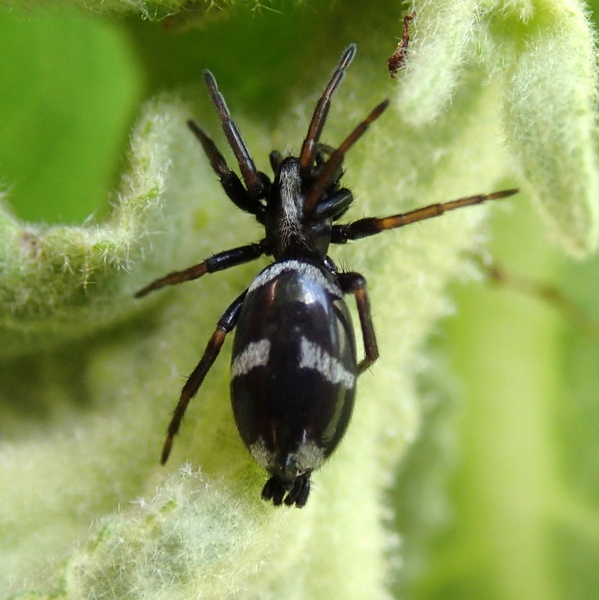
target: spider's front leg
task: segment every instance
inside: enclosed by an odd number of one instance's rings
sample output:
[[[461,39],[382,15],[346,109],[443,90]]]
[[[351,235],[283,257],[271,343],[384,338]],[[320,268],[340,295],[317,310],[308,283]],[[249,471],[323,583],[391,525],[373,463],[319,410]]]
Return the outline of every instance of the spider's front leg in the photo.
[[[255,215],[258,221],[263,223],[265,207],[260,201],[261,196],[264,191],[262,187],[257,195],[252,195],[245,188],[236,173],[230,170],[225,159],[218,149],[213,141],[201,128],[194,120],[188,120],[187,125],[201,144],[213,170],[219,178],[222,187],[229,198],[237,207],[246,212]],[[262,181],[266,190],[270,185],[269,180]],[[260,179],[260,173],[256,175]],[[249,155],[246,149],[246,154]]]
[[[257,202],[258,199],[266,197],[267,187],[264,175],[256,169],[255,165],[247,148],[235,123],[232,119],[224,98],[220,92],[215,78],[209,70],[204,71],[204,79],[221,122],[221,126],[240,168],[242,176],[247,188],[247,192],[253,201]]]

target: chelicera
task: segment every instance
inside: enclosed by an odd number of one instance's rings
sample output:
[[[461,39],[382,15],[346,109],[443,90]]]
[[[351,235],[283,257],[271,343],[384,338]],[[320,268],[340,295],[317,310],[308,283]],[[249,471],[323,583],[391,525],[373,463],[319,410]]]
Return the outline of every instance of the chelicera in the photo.
[[[214,143],[193,120],[187,123],[201,144],[227,196],[238,208],[253,215],[266,231],[263,240],[220,252],[186,270],[174,272],[154,281],[135,295],[141,297],[164,286],[177,284],[245,263],[267,254],[274,259],[231,304],[222,315],[198,365],[186,381],[169,426],[160,461],[165,464],[189,402],[196,393],[220,351],[227,334],[236,327],[231,364],[231,396],[233,413],[241,437],[254,459],[271,474],[262,491],[263,500],[303,508],[309,496],[311,473],[320,467],[338,445],[348,426],[354,403],[357,379],[379,356],[364,276],[359,273],[340,271],[328,254],[330,244],[342,244],[443,214],[447,211],[513,195],[516,189],[472,196],[382,218],[362,218],[346,224],[337,223],[354,201],[350,190],[340,185],[344,155],[386,109],[390,101],[382,101],[335,150],[319,142],[333,96],[355,54],[355,44],[346,48],[314,111],[299,157],[282,155],[274,150],[269,156],[275,179],[257,170],[212,75],[206,70],[205,80],[225,134],[241,171],[241,178],[231,170]],[[353,325],[344,296],[352,293],[356,301],[365,355],[358,363]]]

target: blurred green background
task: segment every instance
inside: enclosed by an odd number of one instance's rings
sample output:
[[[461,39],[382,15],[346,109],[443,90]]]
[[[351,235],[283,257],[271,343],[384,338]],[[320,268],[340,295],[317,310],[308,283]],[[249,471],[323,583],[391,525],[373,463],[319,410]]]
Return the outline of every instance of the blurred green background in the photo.
[[[580,313],[564,315],[561,305],[490,282],[455,286],[456,314],[442,323],[430,345],[430,366],[421,382],[427,401],[423,434],[400,469],[390,500],[395,508],[394,525],[402,539],[402,561],[392,586],[397,598],[515,600],[593,599],[599,597],[599,368],[599,340],[593,323],[599,322],[599,258],[577,263],[565,259],[548,242],[524,197],[510,210],[493,211],[491,255],[504,270],[550,286],[578,306]],[[41,15],[4,8],[0,12],[0,182],[16,215],[28,221],[76,223],[106,215],[126,157],[128,134],[143,101],[165,90],[196,88],[206,66],[218,72],[220,63],[229,65],[219,80],[233,106],[246,102],[245,113],[266,121],[285,108],[284,94],[293,94],[293,85],[315,69],[329,70],[316,59],[322,46],[341,48],[349,38],[365,45],[372,25],[393,40],[403,8],[398,6],[396,15],[373,16],[373,23],[348,30],[342,19],[317,19],[313,8],[256,11],[253,30],[247,30],[243,13],[229,16],[215,12],[200,29],[186,29],[184,23],[92,18],[70,10]],[[249,66],[235,51],[249,35],[262,40]],[[277,60],[277,53],[298,49],[294,68]]]

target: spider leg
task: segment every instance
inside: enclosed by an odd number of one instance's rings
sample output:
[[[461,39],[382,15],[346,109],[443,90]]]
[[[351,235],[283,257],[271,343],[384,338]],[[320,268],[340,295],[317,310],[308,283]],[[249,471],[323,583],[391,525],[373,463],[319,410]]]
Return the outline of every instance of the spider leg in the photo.
[[[355,297],[361,326],[365,356],[358,366],[359,375],[367,369],[379,358],[379,352],[372,317],[369,299],[367,294],[365,278],[361,274],[353,272],[338,273],[338,278],[341,288],[344,293],[353,293]]]
[[[187,123],[189,127],[201,144],[210,162],[212,168],[219,178],[222,187],[229,198],[238,208],[256,216],[259,222],[263,223],[265,210],[263,205],[259,202],[257,198],[249,194],[236,173],[230,170],[223,156],[218,149],[213,141],[199,126],[194,120],[188,120]]]
[[[224,98],[218,89],[217,83],[212,73],[208,69],[204,73],[204,78],[214,104],[217,110],[221,123],[221,125],[229,144],[237,160],[245,183],[249,194],[253,199],[257,200],[266,196],[267,188],[265,181],[266,177],[257,170],[253,161],[237,127],[232,119]]]
[[[258,243],[255,243],[228,250],[215,254],[209,258],[202,262],[184,270],[172,272],[163,277],[152,282],[147,286],[137,292],[134,297],[138,298],[143,297],[149,293],[169,285],[174,285],[199,278],[205,274],[227,269],[256,259],[263,255],[269,253],[267,243],[265,238]]]
[[[303,210],[306,217],[312,217],[317,204],[320,198],[329,185],[334,181],[343,162],[345,154],[359,139],[366,131],[371,123],[379,117],[389,105],[389,100],[386,99],[374,108],[368,116],[360,123],[355,128],[339,147],[333,151],[313,185],[308,193],[304,202]]]
[[[303,178],[309,175],[314,161],[317,145],[325,123],[330,107],[332,96],[344,78],[345,70],[352,61],[356,53],[356,44],[350,44],[343,53],[338,66],[335,70],[315,108],[306,138],[303,143],[299,158],[300,166],[300,174]]]
[[[468,206],[480,204],[486,201],[504,198],[517,193],[518,189],[511,189],[484,195],[483,194],[462,198],[444,203],[438,203],[419,208],[406,213],[394,215],[382,218],[364,218],[345,225],[333,225],[331,243],[342,244],[348,241],[371,236],[386,230],[398,228],[409,224],[439,216],[449,211]]]
[[[219,320],[216,328],[206,347],[205,351],[200,361],[190,375],[181,392],[180,398],[174,412],[167,431],[167,435],[161,455],[161,464],[165,464],[168,459],[171,449],[174,436],[178,433],[180,425],[190,401],[197,392],[209,370],[218,356],[227,334],[235,327],[247,290],[245,290],[227,309]]]

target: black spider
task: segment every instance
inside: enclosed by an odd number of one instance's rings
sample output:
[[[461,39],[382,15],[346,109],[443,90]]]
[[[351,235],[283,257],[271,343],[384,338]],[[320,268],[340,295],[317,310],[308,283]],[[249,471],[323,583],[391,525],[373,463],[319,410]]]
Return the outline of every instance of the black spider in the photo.
[[[341,244],[433,217],[455,209],[513,195],[517,189],[468,197],[382,218],[363,218],[344,225],[337,223],[353,202],[352,192],[340,185],[344,155],[389,105],[389,100],[382,101],[335,150],[319,142],[333,96],[355,54],[355,44],[347,47],[316,107],[299,156],[284,157],[275,150],[269,156],[275,180],[257,170],[212,75],[206,70],[205,79],[225,134],[241,170],[242,181],[228,166],[213,142],[194,121],[187,122],[203,148],[229,199],[239,208],[251,214],[265,227],[265,237],[260,241],[215,254],[203,262],[154,281],[136,294],[137,298],[165,286],[177,284],[256,259],[262,255],[272,255],[274,260],[223,313],[200,361],[187,380],[169,426],[161,461],[165,463],[189,402],[197,392],[229,332],[237,325],[231,364],[231,394],[233,410],[240,435],[254,458],[271,474],[261,493],[264,500],[303,507],[309,497],[311,472],[319,468],[338,445],[347,428],[353,408],[357,377],[379,357],[364,276],[354,272],[340,272],[328,254],[329,244]],[[354,333],[344,294],[352,293],[356,299],[366,357],[357,363]]]

